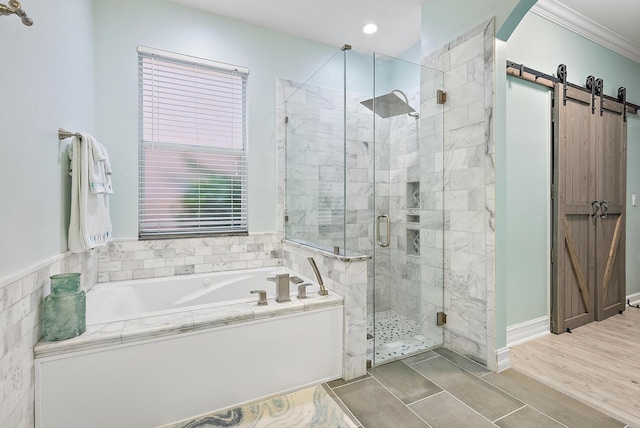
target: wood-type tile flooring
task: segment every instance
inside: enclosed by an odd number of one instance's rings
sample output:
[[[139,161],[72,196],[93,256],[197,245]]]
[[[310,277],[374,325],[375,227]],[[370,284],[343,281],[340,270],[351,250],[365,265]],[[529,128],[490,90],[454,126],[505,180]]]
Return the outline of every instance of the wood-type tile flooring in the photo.
[[[575,329],[571,332],[558,335],[550,334],[514,347],[510,351],[510,360],[512,368],[585,403],[634,427],[640,427],[640,309],[628,307],[623,314],[614,316],[600,322],[593,322]]]
[[[514,428],[557,428],[561,427],[578,428],[624,428],[626,424],[521,373],[511,369],[496,374],[444,347],[371,369],[366,376],[347,382],[340,380],[327,383],[336,400],[342,405],[358,426],[365,428],[487,428],[491,427]]]

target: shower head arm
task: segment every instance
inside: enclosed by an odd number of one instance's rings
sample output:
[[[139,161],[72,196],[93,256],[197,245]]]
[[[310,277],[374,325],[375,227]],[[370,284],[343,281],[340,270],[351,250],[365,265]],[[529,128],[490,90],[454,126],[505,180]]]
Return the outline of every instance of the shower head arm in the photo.
[[[409,101],[407,96],[402,90],[398,89],[395,89],[389,92],[394,93],[396,93],[401,94],[404,99],[404,100],[408,105],[409,103]]]
[[[407,95],[401,90],[399,89],[395,89],[390,92],[393,93],[401,94],[405,101],[407,105],[410,105],[409,102]],[[418,113],[414,111],[415,112],[410,112],[406,113],[411,117],[416,118],[420,117]]]

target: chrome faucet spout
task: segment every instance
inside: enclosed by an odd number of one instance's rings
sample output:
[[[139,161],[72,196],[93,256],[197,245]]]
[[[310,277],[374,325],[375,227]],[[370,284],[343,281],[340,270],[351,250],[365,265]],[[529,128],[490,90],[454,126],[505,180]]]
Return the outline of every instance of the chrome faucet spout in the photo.
[[[320,288],[318,294],[323,295],[328,295],[328,291],[325,287],[320,273],[313,257],[308,257],[308,260],[314,272]]]

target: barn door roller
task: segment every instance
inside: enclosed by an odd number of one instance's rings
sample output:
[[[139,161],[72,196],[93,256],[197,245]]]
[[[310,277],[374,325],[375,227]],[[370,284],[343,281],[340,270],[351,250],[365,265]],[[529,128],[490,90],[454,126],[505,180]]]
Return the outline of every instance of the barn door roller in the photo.
[[[567,106],[566,105],[567,97],[567,66],[564,64],[560,64],[557,69],[557,76],[561,81],[563,85],[563,105]]]

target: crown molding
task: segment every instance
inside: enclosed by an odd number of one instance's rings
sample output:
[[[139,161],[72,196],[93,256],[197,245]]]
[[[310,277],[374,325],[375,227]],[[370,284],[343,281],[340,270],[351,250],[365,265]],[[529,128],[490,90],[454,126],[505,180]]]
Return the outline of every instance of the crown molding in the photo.
[[[555,0],[539,0],[530,10],[534,13],[552,22],[632,60],[636,62],[640,63],[640,46],[579,13]]]

